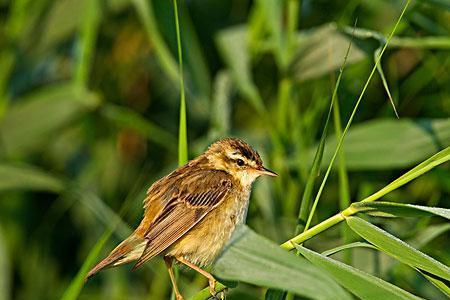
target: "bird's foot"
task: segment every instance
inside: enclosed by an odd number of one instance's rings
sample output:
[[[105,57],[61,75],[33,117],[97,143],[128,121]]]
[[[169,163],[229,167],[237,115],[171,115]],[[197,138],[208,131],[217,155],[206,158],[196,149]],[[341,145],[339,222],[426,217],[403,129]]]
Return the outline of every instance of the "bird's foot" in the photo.
[[[211,295],[215,298],[216,294],[217,294],[216,289],[215,291],[217,281],[213,278],[209,278],[208,281],[209,279],[209,290]]]
[[[225,299],[225,295],[226,289],[224,289],[220,291],[217,292],[216,289],[216,285],[217,281],[214,279],[209,279],[209,290],[212,297],[210,298],[212,299],[219,300],[223,300]]]
[[[213,297],[215,300],[224,300],[225,298],[225,290],[223,290],[221,291],[216,293]]]

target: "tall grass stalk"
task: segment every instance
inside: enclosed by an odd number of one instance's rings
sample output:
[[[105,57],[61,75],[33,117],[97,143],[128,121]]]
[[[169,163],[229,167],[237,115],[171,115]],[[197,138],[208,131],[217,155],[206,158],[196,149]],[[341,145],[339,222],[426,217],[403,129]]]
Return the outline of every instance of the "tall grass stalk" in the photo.
[[[320,170],[325,143],[329,121],[331,117],[333,109],[337,96],[337,91],[339,87],[342,76],[347,60],[351,47],[351,42],[350,42],[347,49],[343,64],[340,70],[333,92],[329,108],[327,117],[318,148],[316,152],[311,171],[309,175],[308,179],[303,196],[299,216],[299,224],[305,220],[307,215],[308,217],[304,226],[303,231],[307,231],[309,227],[319,201],[322,190],[325,184],[326,179],[330,171],[331,167],[327,171],[324,178],[321,186],[316,196],[310,211],[309,210],[309,215],[307,214],[310,205],[310,201],[313,187],[316,179]],[[332,163],[330,161],[330,166]]]
[[[437,153],[386,186],[382,189],[358,202],[354,203],[341,212],[325,220],[306,231],[298,235],[282,244],[281,247],[290,250],[295,248],[293,243],[299,244],[313,237],[327,229],[339,223],[349,217],[361,211],[361,207],[357,207],[357,203],[370,202],[375,201],[392,191],[397,189],[436,167],[450,160],[450,147],[448,147]]]
[[[180,103],[179,126],[178,154],[178,161],[179,165],[185,164],[188,160],[187,132],[186,110],[185,91],[183,71],[182,47],[181,42],[180,30],[178,12],[177,0],[173,0],[176,30],[179,67],[180,91]]]
[[[339,140],[336,148],[327,169],[320,187],[317,194],[306,224],[305,229],[306,230],[308,229],[310,224],[319,200],[324,188],[330,173],[335,160],[341,148],[344,139],[351,125],[360,103],[375,72],[380,61],[396,30],[402,19],[404,14],[409,6],[410,0],[408,0],[403,9],[394,27],[389,36],[378,57],[375,62],[375,64],[364,86],[356,103],[348,121],[342,135]]]
[[[350,190],[345,158],[344,152],[342,148],[338,157],[338,167],[339,189],[339,209],[342,210],[346,209],[351,203],[350,196]],[[335,100],[333,108],[333,116],[335,132],[337,138],[340,138],[342,135],[342,129],[341,122],[339,105],[339,101]],[[347,244],[351,242],[351,237],[350,230],[346,227],[342,227],[341,232],[344,244]],[[343,258],[345,263],[351,264],[352,256],[352,251],[348,250],[343,253]]]

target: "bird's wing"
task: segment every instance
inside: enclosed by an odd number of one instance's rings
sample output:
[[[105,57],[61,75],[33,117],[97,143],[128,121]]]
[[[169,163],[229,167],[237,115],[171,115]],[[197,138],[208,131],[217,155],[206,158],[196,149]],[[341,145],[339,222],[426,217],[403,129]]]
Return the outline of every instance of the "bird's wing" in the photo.
[[[232,179],[227,173],[222,171],[202,170],[182,179],[178,187],[179,193],[170,200],[159,215],[155,219],[149,227],[144,237],[148,241],[145,250],[137,262],[134,268],[138,267],[148,260],[162,252],[180,238],[202,219],[212,210],[218,206],[228,194],[232,186]]]

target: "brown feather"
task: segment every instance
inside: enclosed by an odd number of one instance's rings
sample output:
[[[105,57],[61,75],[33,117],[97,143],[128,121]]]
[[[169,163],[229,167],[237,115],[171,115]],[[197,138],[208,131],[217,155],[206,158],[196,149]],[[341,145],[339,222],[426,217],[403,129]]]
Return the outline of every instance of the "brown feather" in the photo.
[[[140,224],[133,234],[119,245],[104,259],[100,262],[89,272],[88,277],[105,268],[118,265],[137,260],[135,269],[151,258],[161,253],[170,257],[180,258],[198,265],[208,265],[215,259],[231,235],[236,225],[245,221],[252,182],[263,173],[257,173],[264,169],[260,155],[246,143],[238,139],[228,138],[212,144],[205,153],[157,181],[149,188],[144,203],[144,217]]]
[[[148,241],[146,248],[134,267],[137,268],[146,261],[159,254],[169,247],[201,220],[212,210],[219,205],[226,196],[232,186],[232,181],[229,174],[223,171],[211,170],[200,170],[199,170],[190,176],[182,179],[178,182],[179,194],[171,199],[161,213],[150,226],[144,238]],[[202,178],[208,178],[208,184],[200,184]],[[205,191],[205,186],[210,187]]]
[[[142,252],[137,251],[140,246],[143,250],[145,245],[145,240],[134,233],[121,243],[105,258],[90,270],[86,277],[86,281],[88,279],[101,270],[109,267],[116,266],[135,260],[139,258]]]

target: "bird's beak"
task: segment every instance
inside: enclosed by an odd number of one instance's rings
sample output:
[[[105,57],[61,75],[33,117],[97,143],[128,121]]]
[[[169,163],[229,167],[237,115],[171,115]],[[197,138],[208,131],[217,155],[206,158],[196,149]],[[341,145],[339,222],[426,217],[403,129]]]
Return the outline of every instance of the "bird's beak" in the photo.
[[[278,174],[273,171],[270,170],[262,166],[259,169],[258,167],[258,172],[262,175],[266,175],[274,177],[278,176]]]

